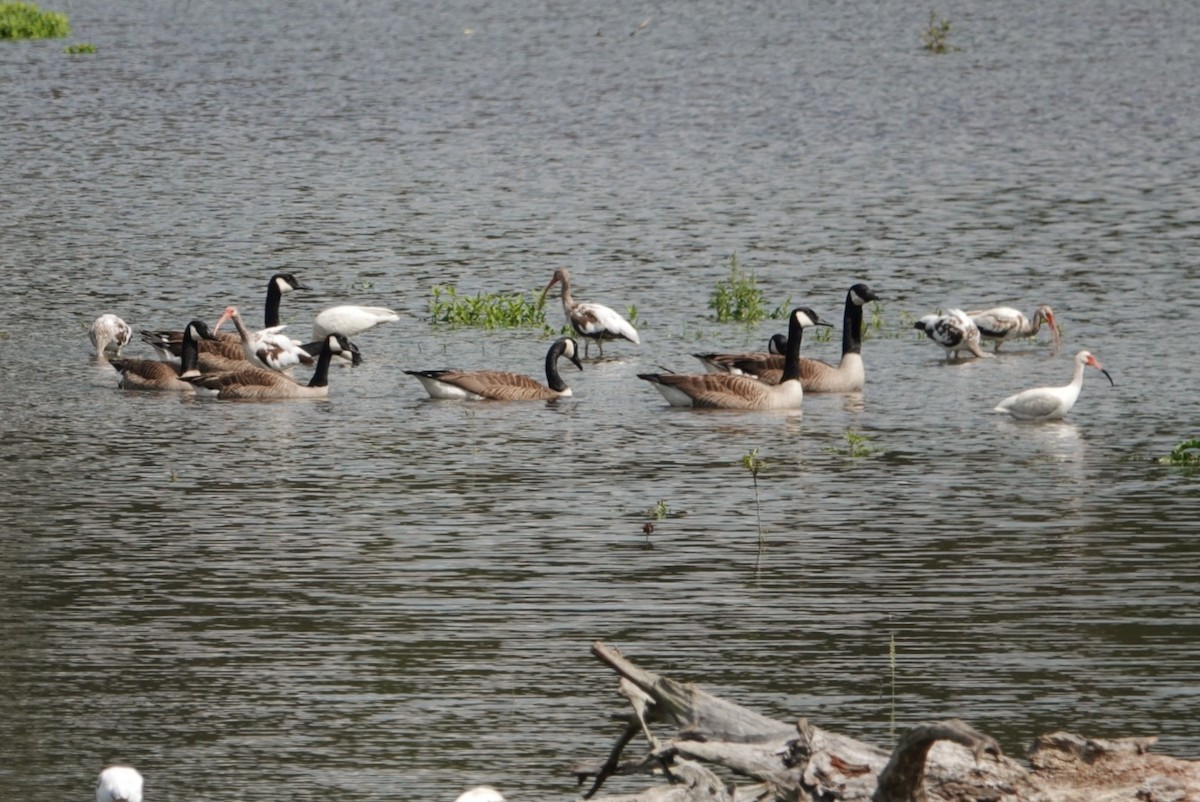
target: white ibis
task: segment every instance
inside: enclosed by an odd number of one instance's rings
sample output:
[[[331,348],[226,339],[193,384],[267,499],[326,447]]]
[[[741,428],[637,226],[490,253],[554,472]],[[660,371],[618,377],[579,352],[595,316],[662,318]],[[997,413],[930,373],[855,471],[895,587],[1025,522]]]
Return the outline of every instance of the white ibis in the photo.
[[[561,283],[562,302],[564,313],[570,325],[579,336],[596,341],[602,358],[603,354],[602,342],[606,340],[625,339],[639,345],[640,340],[636,329],[623,317],[611,308],[597,303],[578,301],[574,301],[571,294],[569,271],[565,268],[557,268],[542,294],[542,300],[556,283]],[[585,340],[585,357],[587,356],[588,344]]]
[[[237,331],[245,359],[255,367],[278,371],[286,370],[300,364],[313,365],[315,361],[312,355],[297,342],[282,333],[283,325],[250,332],[245,325],[236,306],[228,306],[212,330],[216,334],[225,321],[232,320]]]
[[[1052,309],[1046,305],[1040,305],[1035,310],[1032,320],[1015,308],[1007,307],[998,307],[982,310],[966,312],[976,325],[983,341],[991,340],[995,342],[994,352],[998,352],[1002,344],[1007,341],[1036,335],[1044,323],[1048,326],[1056,351],[1060,344],[1060,333]]]
[[[259,400],[284,399],[327,398],[329,393],[328,380],[331,361],[334,356],[348,351],[352,352],[357,349],[344,335],[330,333],[325,340],[317,360],[315,369],[308,383],[301,384],[287,374],[273,370],[251,367],[235,371],[189,375],[184,376],[199,392],[222,399],[255,399]]]
[[[545,360],[546,386],[523,374],[488,370],[470,371],[454,370],[404,371],[418,379],[432,398],[462,400],[553,400],[571,395],[572,391],[562,379],[557,366],[560,357],[569,359],[578,369],[583,370],[578,353],[578,344],[573,338],[563,337],[552,343]]]
[[[651,382],[672,406],[736,409],[788,409],[801,407],[804,392],[799,376],[800,351],[802,334],[805,328],[831,325],[820,320],[814,311],[806,307],[797,307],[789,315],[788,341],[782,378],[778,385],[769,385],[750,376],[719,373],[685,374],[668,373],[656,374],[638,374],[639,378]]]
[[[89,328],[89,338],[95,350],[95,357],[99,360],[106,360],[109,354],[119,357],[121,353],[121,349],[130,342],[132,335],[132,329],[125,321],[115,314],[108,313],[102,315],[95,319]]]
[[[112,766],[103,770],[99,775],[95,798],[97,802],[142,802],[143,778],[136,769],[126,766]]]
[[[1065,386],[1032,388],[1006,398],[995,407],[993,411],[1006,413],[1020,420],[1060,420],[1074,405],[1081,391],[1085,367],[1091,367],[1101,371],[1110,380],[1110,385],[1114,385],[1112,378],[1091,352],[1085,350],[1077,353],[1074,359],[1074,374],[1071,382]]]
[[[967,350],[977,357],[992,357],[980,349],[980,332],[973,320],[960,309],[950,309],[943,315],[930,314],[923,317],[914,324],[914,328],[923,331],[929,339],[946,349],[947,360],[952,357],[957,358],[960,350]]]

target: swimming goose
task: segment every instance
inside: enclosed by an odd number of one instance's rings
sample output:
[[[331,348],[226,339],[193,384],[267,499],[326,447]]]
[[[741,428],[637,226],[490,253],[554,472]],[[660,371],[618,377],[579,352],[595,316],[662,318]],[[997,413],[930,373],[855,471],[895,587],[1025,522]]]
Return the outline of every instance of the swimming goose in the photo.
[[[865,383],[865,371],[861,355],[863,316],[862,308],[866,302],[879,299],[865,283],[859,283],[852,286],[847,293],[844,309],[842,355],[840,362],[835,366],[818,359],[802,357],[800,361],[800,381],[806,393],[836,392],[841,393],[861,391]],[[755,362],[748,359],[737,364],[741,371],[769,384],[777,384],[782,379],[783,357],[769,356]]]
[[[929,339],[945,348],[947,359],[957,358],[960,350],[967,350],[977,357],[989,357],[993,355],[980,350],[980,332],[973,320],[960,309],[950,309],[943,315],[930,314],[923,317],[914,324],[914,328],[923,331]]]
[[[95,350],[95,357],[99,360],[106,360],[109,354],[120,357],[122,348],[130,342],[133,333],[131,327],[116,314],[103,314],[94,320],[89,329],[89,338]]]
[[[350,338],[381,323],[399,321],[399,314],[389,309],[378,307],[340,305],[325,310],[316,316],[313,324],[312,341],[324,341],[329,334],[338,333]]]
[[[118,385],[121,389],[159,391],[194,392],[196,388],[185,379],[191,376],[200,374],[198,342],[202,339],[208,340],[213,338],[213,334],[202,320],[193,320],[184,328],[181,352],[181,360],[178,366],[158,360],[142,359],[113,359],[111,365],[122,375]]]
[[[284,327],[280,325],[280,307],[283,294],[295,290],[309,290],[292,273],[276,273],[269,280],[267,284],[264,314],[264,329],[255,333],[267,336],[279,333]],[[142,340],[156,349],[161,359],[170,362],[179,357],[183,331],[162,331],[141,330]],[[231,359],[237,359],[242,346],[240,334],[227,332],[214,332],[215,339],[201,343],[200,352],[214,352]]]
[[[1085,367],[1091,367],[1101,371],[1110,380],[1110,385],[1114,385],[1112,378],[1090,351],[1083,350],[1077,353],[1074,360],[1074,372],[1072,381],[1066,386],[1033,388],[1011,396],[1000,402],[993,411],[1007,413],[1020,420],[1060,420],[1072,408],[1080,394]]]
[[[328,378],[331,359],[338,353],[356,350],[356,346],[341,334],[329,334],[326,339],[317,361],[315,370],[307,385],[301,384],[287,374],[272,370],[253,367],[238,371],[210,374],[197,373],[186,377],[189,382],[220,399],[287,399],[324,398],[328,396]]]
[[[982,310],[966,312],[979,329],[981,340],[991,340],[995,342],[994,353],[999,351],[1002,344],[1010,340],[1026,337],[1033,337],[1039,332],[1043,323],[1047,324],[1050,330],[1055,350],[1060,346],[1060,334],[1052,309],[1046,305],[1040,305],[1035,310],[1032,320],[1028,319],[1021,311],[1010,307],[998,307]]]
[[[236,306],[231,306],[226,308],[213,329],[215,334],[226,320],[232,320],[239,336],[245,359],[257,367],[278,371],[286,370],[298,364],[313,365],[315,360],[300,344],[282,333],[283,325],[252,332],[247,329]]]
[[[490,786],[478,786],[462,793],[454,802],[505,802],[505,800],[498,790]]]
[[[596,341],[602,358],[603,354],[602,342],[607,339],[625,339],[640,345],[639,333],[625,318],[609,307],[596,303],[574,301],[571,295],[569,271],[565,268],[557,268],[542,294],[542,301],[555,283],[561,283],[561,296],[564,313],[570,325],[579,336]],[[587,354],[589,344],[585,339],[585,358]]]
[[[804,390],[799,379],[800,348],[803,329],[810,327],[831,325],[821,321],[813,310],[805,307],[796,307],[789,316],[788,342],[782,379],[778,385],[769,385],[749,376],[718,373],[690,374],[638,374],[639,378],[653,383],[672,406],[683,406],[732,409],[783,409],[801,407]]]
[[[105,769],[100,773],[96,790],[96,802],[142,802],[143,778],[136,769],[126,766],[112,766]]]
[[[693,354],[702,364],[709,373],[752,374],[773,363],[772,357],[780,357],[778,366],[782,369],[782,358],[786,351],[787,336],[778,332],[769,339],[767,352],[713,353],[697,353]]]
[[[554,341],[547,353],[545,361],[546,386],[523,374],[487,370],[475,371],[448,370],[404,371],[417,378],[433,399],[508,400],[553,400],[572,395],[572,391],[561,378],[557,365],[559,357],[567,357],[579,370],[583,369],[578,353],[577,343],[573,338],[564,337]]]

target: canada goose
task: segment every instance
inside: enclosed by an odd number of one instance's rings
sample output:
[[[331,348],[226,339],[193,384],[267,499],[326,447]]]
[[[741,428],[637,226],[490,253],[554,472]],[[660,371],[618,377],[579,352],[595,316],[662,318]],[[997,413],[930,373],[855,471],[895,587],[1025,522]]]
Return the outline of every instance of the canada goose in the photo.
[[[960,309],[950,309],[943,315],[930,314],[923,317],[914,324],[914,328],[923,331],[929,339],[946,349],[947,360],[952,357],[957,358],[960,350],[967,350],[977,357],[989,357],[993,355],[983,352],[980,347],[980,332],[974,321]]]
[[[352,337],[381,323],[399,321],[399,314],[389,309],[378,307],[342,305],[326,309],[317,315],[313,322],[312,341],[323,341],[330,333],[339,333],[348,337]]]
[[[997,307],[984,310],[971,311],[966,313],[973,321],[979,330],[981,341],[991,340],[995,342],[993,353],[998,352],[1002,344],[1007,341],[1036,335],[1044,322],[1049,327],[1055,350],[1060,347],[1060,333],[1052,309],[1046,305],[1040,305],[1035,310],[1032,320],[1028,319],[1021,311],[1010,307]]]
[[[1064,386],[1048,387],[1040,387],[1026,390],[1002,400],[992,411],[1007,413],[1020,420],[1060,420],[1073,407],[1081,391],[1085,367],[1091,367],[1101,371],[1110,380],[1110,385],[1114,384],[1112,378],[1090,351],[1083,350],[1077,353],[1074,360],[1074,374],[1071,382]]]
[[[100,773],[96,790],[96,802],[142,802],[143,778],[136,769],[126,766],[112,766],[105,769]]]
[[[498,790],[490,786],[479,786],[468,790],[463,793],[457,798],[455,802],[505,802],[505,799]]]
[[[198,340],[213,340],[213,334],[202,320],[193,320],[183,330],[180,366],[176,366],[163,361],[146,359],[113,359],[111,365],[122,375],[118,385],[121,389],[158,391],[195,392],[195,387],[185,379],[199,374],[199,359]]]
[[[242,320],[237,307],[231,306],[226,308],[213,329],[215,334],[226,320],[232,320],[239,336],[245,358],[257,367],[278,371],[286,370],[298,364],[313,365],[315,360],[312,355],[303,349],[300,344],[281,333],[282,326],[265,329],[253,333],[248,330]]]
[[[288,399],[323,398],[328,396],[328,379],[330,363],[333,356],[344,351],[352,351],[357,348],[342,334],[330,334],[326,339],[317,361],[315,370],[307,385],[300,384],[287,374],[272,370],[252,367],[244,370],[210,374],[194,374],[186,377],[189,382],[220,399]]]
[[[802,357],[800,361],[800,381],[806,393],[838,392],[843,393],[861,391],[865,383],[865,371],[861,355],[863,315],[862,308],[866,302],[879,299],[866,284],[858,283],[851,287],[847,293],[843,318],[843,332],[842,355],[839,365],[835,366],[818,359]],[[755,376],[765,383],[776,384],[781,380],[783,369],[783,356],[768,356],[756,363],[750,360],[743,360],[736,365],[742,372]]]
[[[109,354],[119,357],[121,353],[121,349],[130,342],[132,335],[132,328],[116,314],[103,314],[94,320],[89,329],[89,338],[95,350],[95,358],[99,360],[106,360]]]
[[[782,358],[786,351],[787,335],[776,333],[768,340],[768,350],[764,352],[697,353],[693,354],[702,364],[707,372],[741,374],[748,373],[752,374],[774,363],[772,357],[779,356],[779,367],[782,368]]]
[[[602,341],[622,338],[640,344],[638,332],[625,318],[609,307],[596,303],[574,301],[571,295],[569,271],[565,268],[557,268],[542,294],[542,301],[555,283],[561,283],[562,301],[563,310],[570,325],[579,336],[596,341],[602,358],[603,354]],[[588,343],[585,339],[585,358],[587,355]]]
[[[546,386],[527,376],[516,373],[486,370],[474,371],[451,370],[405,371],[419,380],[433,399],[506,400],[552,400],[572,395],[572,391],[561,378],[557,365],[559,357],[567,357],[578,369],[583,370],[579,357],[577,342],[568,336],[555,341],[548,350],[545,361]]]
[[[778,385],[769,385],[749,376],[718,373],[690,374],[638,374],[639,378],[652,382],[672,406],[683,406],[732,409],[776,409],[797,408],[801,406],[804,392],[799,377],[800,352],[802,333],[805,328],[831,325],[821,321],[812,309],[798,306],[789,315],[788,343],[782,380]]]
[[[280,323],[280,307],[283,294],[295,290],[309,290],[292,273],[277,273],[272,275],[267,284],[264,314],[264,329],[255,333],[264,335],[277,334],[284,328]],[[182,338],[182,331],[159,330],[141,330],[142,340],[156,349],[161,359],[170,362],[179,357]],[[238,359],[237,353],[242,348],[240,335],[236,333],[215,333],[215,339],[201,343],[200,352],[214,352],[231,359]]]

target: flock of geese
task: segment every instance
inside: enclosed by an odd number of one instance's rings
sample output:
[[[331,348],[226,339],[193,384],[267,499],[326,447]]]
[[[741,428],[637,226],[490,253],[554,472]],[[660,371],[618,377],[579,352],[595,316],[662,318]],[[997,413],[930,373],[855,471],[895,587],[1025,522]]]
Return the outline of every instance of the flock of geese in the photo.
[[[278,317],[283,294],[307,288],[291,273],[277,273],[267,283],[264,329],[250,331],[236,307],[228,306],[213,327],[196,318],[181,330],[141,331],[141,338],[159,354],[157,359],[122,358],[120,350],[132,340],[134,330],[116,315],[104,314],[91,325],[89,334],[97,359],[110,360],[124,389],[201,393],[223,398],[306,398],[327,396],[329,371],[334,358],[357,364],[362,356],[351,338],[381,323],[399,320],[397,313],[381,307],[337,306],[320,313],[314,320],[311,340],[305,343],[286,337]],[[805,329],[831,326],[809,307],[795,307],[788,316],[788,333],[773,335],[765,352],[695,353],[705,371],[697,373],[642,373],[637,376],[653,385],[672,406],[737,409],[783,409],[800,407],[804,393],[840,393],[861,391],[866,379],[861,353],[864,305],[879,298],[865,283],[857,283],[848,289],[844,305],[841,360],[835,365],[799,355]],[[434,399],[554,400],[572,394],[557,369],[561,358],[582,369],[579,345],[573,337],[561,337],[553,342],[545,358],[545,385],[523,374],[491,370],[408,370]],[[1031,319],[1012,307],[1000,307],[968,312],[956,309],[923,317],[914,326],[956,359],[963,350],[978,358],[989,358],[1010,340],[1035,336],[1047,325],[1057,350],[1061,337],[1052,309],[1039,305]],[[633,325],[607,305],[573,300],[568,270],[557,269],[542,296],[559,283],[564,313],[573,331],[586,342],[595,341],[602,356],[604,340],[641,341]],[[1065,386],[1032,388],[1003,399],[994,409],[1024,420],[1062,419],[1080,395],[1085,366],[1099,370],[1113,383],[1110,375],[1089,351],[1075,355],[1073,380]],[[128,766],[112,766],[100,773],[96,802],[141,802],[143,779],[138,771]],[[455,802],[504,802],[504,796],[488,785],[465,791]],[[288,373],[298,365],[313,366],[311,379],[303,385]],[[232,322],[236,333],[219,334],[225,322]],[[992,354],[981,350],[985,341],[995,342]]]
[[[192,393],[226,399],[326,398],[333,361],[359,364],[362,355],[351,338],[381,323],[399,320],[397,313],[382,307],[336,306],[317,314],[308,343],[288,337],[278,319],[283,294],[307,288],[291,273],[277,273],[268,281],[263,329],[251,331],[236,306],[227,307],[212,328],[197,318],[180,330],[140,331],[141,339],[156,351],[157,359],[122,358],[120,350],[132,340],[133,330],[116,315],[104,314],[88,330],[97,359],[110,361],[120,375],[119,387],[126,389]],[[809,307],[799,305],[788,314],[788,333],[773,335],[765,352],[695,354],[704,371],[640,373],[636,376],[652,385],[672,406],[748,410],[793,409],[801,406],[804,394],[860,392],[866,379],[861,355],[864,305],[879,298],[864,282],[850,286],[844,303],[841,359],[836,365],[801,356],[802,338],[806,329],[832,326]],[[569,336],[556,339],[545,356],[545,384],[524,374],[494,370],[407,370],[432,398],[458,400],[553,400],[572,395],[558,368],[563,358],[583,370],[578,340]],[[1011,340],[1036,336],[1045,324],[1057,351],[1061,334],[1050,306],[1038,306],[1031,319],[1010,306],[966,312],[958,309],[922,317],[914,326],[956,360],[963,351],[977,358],[990,358]],[[641,341],[635,328],[620,313],[602,304],[573,299],[568,269],[558,268],[542,292],[542,298],[560,284],[563,312],[574,333],[584,340],[583,359],[594,340],[602,357],[605,340]],[[1085,366],[1100,370],[1113,383],[1111,377],[1091,352],[1078,352],[1072,381],[1065,386],[1033,388],[1004,399],[993,409],[1023,420],[1059,420],[1071,409],[1080,394]],[[298,364],[314,368],[309,380],[303,384],[290,374]],[[981,348],[988,341],[995,343],[991,354]],[[219,331],[229,321],[235,332]]]

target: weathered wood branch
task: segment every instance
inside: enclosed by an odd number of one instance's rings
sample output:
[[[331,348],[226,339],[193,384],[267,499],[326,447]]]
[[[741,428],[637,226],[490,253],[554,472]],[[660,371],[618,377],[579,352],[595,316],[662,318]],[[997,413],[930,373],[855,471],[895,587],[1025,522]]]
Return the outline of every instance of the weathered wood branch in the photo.
[[[587,797],[596,793],[610,776],[649,773],[667,782],[633,795],[601,797],[604,802],[969,802],[1200,802],[1200,763],[1149,754],[1154,739],[1091,740],[1061,732],[1040,738],[1027,766],[1002,755],[995,740],[959,720],[932,721],[907,731],[891,754],[852,738],[817,727],[802,719],[793,724],[766,717],[695,687],[638,667],[610,646],[596,642],[591,652],[621,676],[620,691],[634,708],[605,764],[575,769],[580,780],[595,777]],[[649,749],[640,759],[622,761],[622,754],[640,733],[646,737]],[[654,735],[655,724],[674,728],[668,735]]]

